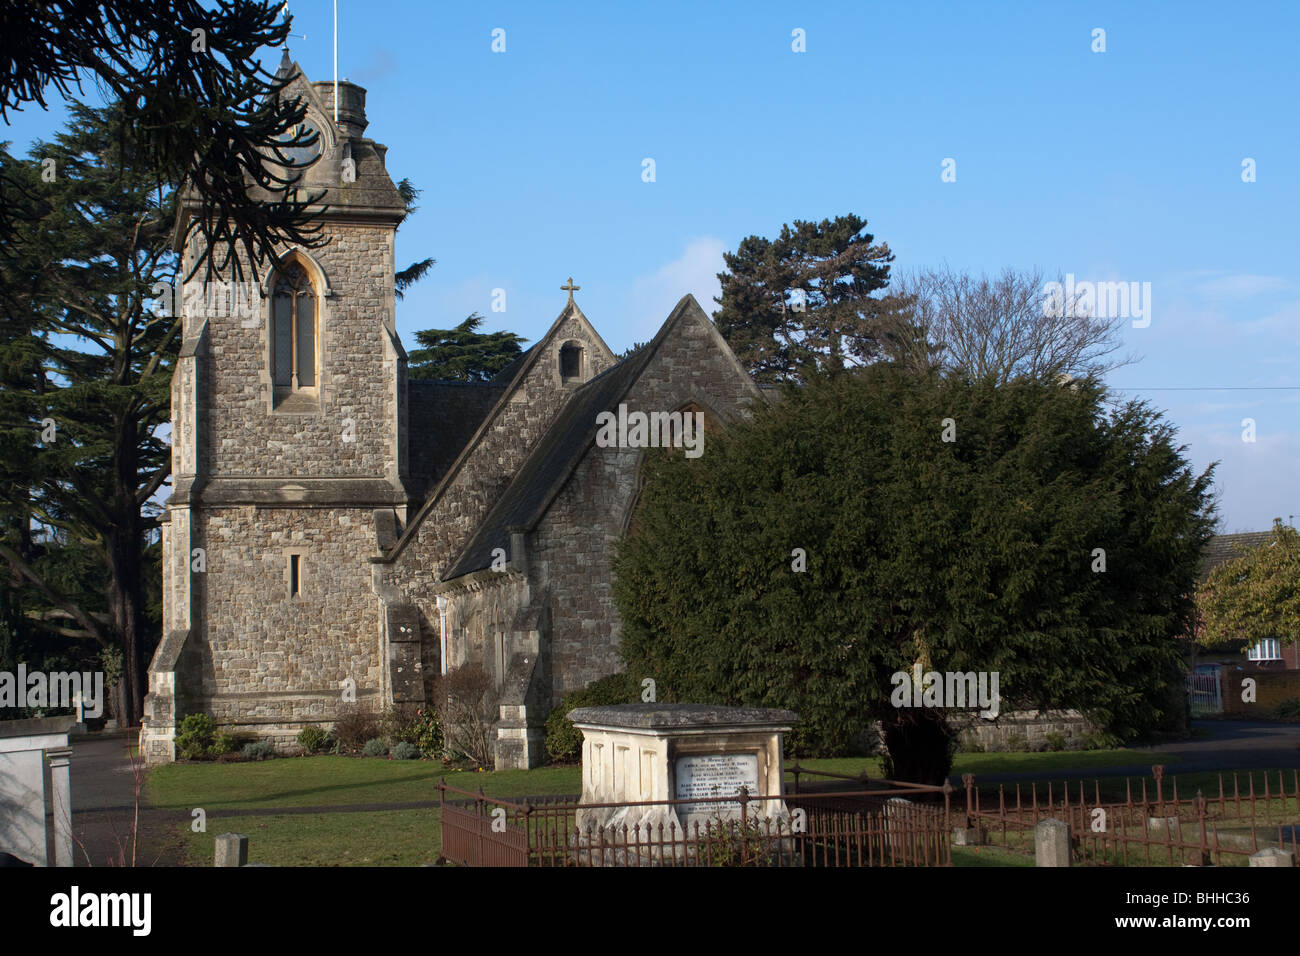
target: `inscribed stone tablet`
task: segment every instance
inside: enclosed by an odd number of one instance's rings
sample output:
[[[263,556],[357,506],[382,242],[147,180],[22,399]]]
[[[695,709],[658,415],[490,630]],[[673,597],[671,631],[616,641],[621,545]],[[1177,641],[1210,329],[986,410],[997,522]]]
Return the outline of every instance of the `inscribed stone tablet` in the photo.
[[[675,761],[676,799],[727,796],[737,794],[743,785],[751,795],[758,795],[758,757],[754,754],[708,754],[681,756]],[[715,811],[733,811],[739,809],[739,801],[704,804],[682,804],[679,813],[711,813]]]

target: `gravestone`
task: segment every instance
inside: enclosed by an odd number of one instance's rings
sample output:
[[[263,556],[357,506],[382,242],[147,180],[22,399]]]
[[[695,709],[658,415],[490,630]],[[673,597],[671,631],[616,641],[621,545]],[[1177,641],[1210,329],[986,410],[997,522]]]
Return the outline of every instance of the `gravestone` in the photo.
[[[764,828],[769,820],[774,834],[779,824],[788,833],[790,815],[783,801],[782,739],[798,718],[792,711],[708,705],[651,703],[578,708],[568,717],[583,734],[583,787],[576,823],[580,833],[627,829],[628,839],[667,838],[706,831],[710,822],[741,820],[741,801],[717,798],[737,797],[744,787],[748,797],[744,818]],[[652,801],[646,806],[624,805]]]
[[[34,866],[72,866],[74,862],[71,818],[68,732],[77,721],[76,716],[0,721],[0,850]],[[52,860],[47,840],[46,814],[52,815],[54,836]],[[51,788],[47,795],[45,783],[45,758],[48,754]]]
[[[1279,847],[1270,847],[1258,851],[1249,857],[1249,867],[1281,867],[1288,868],[1294,866],[1294,858],[1291,852]]]
[[[1049,818],[1038,823],[1035,828],[1035,849],[1036,867],[1068,867],[1072,865],[1070,828],[1067,822],[1061,820]]]
[[[248,865],[248,836],[243,834],[227,833],[218,836],[215,842],[214,867],[239,867]]]

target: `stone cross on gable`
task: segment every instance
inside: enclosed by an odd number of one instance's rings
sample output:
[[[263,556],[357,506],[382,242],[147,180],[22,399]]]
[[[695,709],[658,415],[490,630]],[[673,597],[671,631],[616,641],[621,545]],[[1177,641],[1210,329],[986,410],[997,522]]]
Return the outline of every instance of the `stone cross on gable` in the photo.
[[[581,289],[582,288],[573,284],[573,278],[569,276],[567,284],[560,287],[562,291],[568,291],[568,302],[572,304],[574,300],[573,293]]]

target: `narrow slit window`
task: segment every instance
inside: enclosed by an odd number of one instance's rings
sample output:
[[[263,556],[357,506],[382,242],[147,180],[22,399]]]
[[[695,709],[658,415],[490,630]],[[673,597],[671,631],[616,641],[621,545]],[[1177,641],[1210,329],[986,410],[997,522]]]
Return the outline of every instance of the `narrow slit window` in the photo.
[[[300,555],[292,553],[289,557],[289,590],[290,596],[298,596],[300,593]]]

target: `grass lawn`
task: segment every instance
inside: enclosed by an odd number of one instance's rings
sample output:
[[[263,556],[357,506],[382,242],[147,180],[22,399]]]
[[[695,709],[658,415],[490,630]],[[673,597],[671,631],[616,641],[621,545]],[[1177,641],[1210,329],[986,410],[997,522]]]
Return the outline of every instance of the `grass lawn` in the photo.
[[[1111,749],[1094,751],[1023,753],[960,753],[956,755],[951,774],[975,773],[978,786],[980,774],[1030,772],[1042,775],[1039,779],[1046,780],[1054,773],[1065,771],[1085,771],[1091,768],[1121,765],[1149,767],[1156,763],[1163,763],[1174,773],[1179,759],[1172,755],[1136,749]],[[879,758],[848,757],[844,758],[818,758],[787,760],[787,766],[796,762],[802,767],[839,773],[856,774],[866,770],[871,776],[880,777],[883,773]],[[787,780],[793,780],[793,776],[787,773]]]
[[[178,763],[163,765],[151,771],[147,788],[148,799],[155,808],[180,810],[201,807],[210,812],[221,809],[256,809],[438,801],[437,783],[444,777],[449,785],[474,792],[481,784],[489,795],[502,796],[579,792],[581,770],[577,767],[542,768],[537,770],[475,773],[451,770],[433,761],[402,761],[332,756],[316,756],[243,763]]]
[[[227,832],[239,832],[249,836],[249,862],[285,866],[417,866],[435,861],[440,851],[440,817],[437,809],[319,814],[281,814],[222,818],[219,810],[209,815],[207,833],[192,833],[185,821],[174,824],[185,833],[186,865],[212,866],[215,835]]]
[[[954,845],[951,850],[954,867],[1035,867],[1034,855],[1014,851],[994,846],[959,847]]]
[[[435,808],[318,813],[274,813],[223,817],[222,810],[267,810],[437,801],[439,779],[457,788],[503,798],[550,794],[577,794],[582,786],[579,766],[563,766],[524,771],[479,772],[455,771],[432,761],[403,761],[318,755],[247,763],[175,763],[151,770],[146,791],[149,804],[158,809],[188,811],[200,807],[207,812],[207,833],[192,833],[188,819],[169,822],[186,846],[188,863],[210,866],[215,834],[238,831],[250,836],[250,861],[285,866],[414,866],[435,860],[440,852],[439,811]],[[1118,764],[1142,765],[1156,762],[1155,755],[1137,749],[1086,752],[958,754],[954,773],[1038,772],[1044,780],[1059,771]],[[998,847],[954,848],[954,863],[963,866],[1031,865],[1031,858]],[[843,773],[880,775],[879,760],[858,757],[801,760],[803,767]]]

